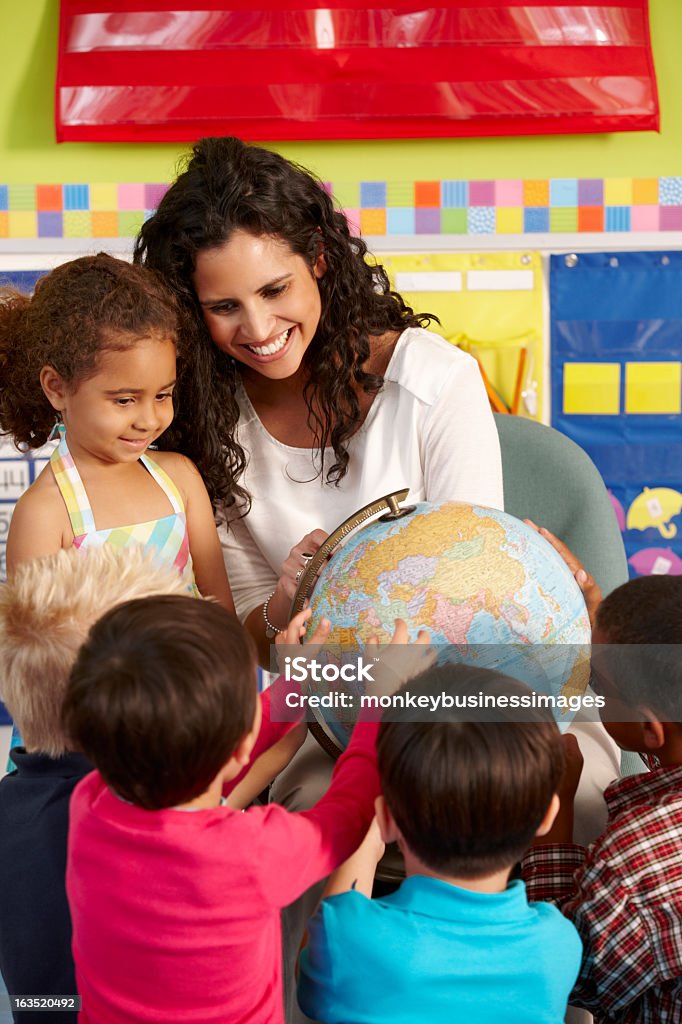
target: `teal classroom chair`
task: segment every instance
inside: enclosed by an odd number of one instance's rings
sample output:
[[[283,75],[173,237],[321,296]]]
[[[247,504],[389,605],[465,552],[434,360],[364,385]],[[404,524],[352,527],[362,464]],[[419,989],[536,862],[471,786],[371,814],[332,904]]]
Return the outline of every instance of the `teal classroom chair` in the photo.
[[[517,517],[532,519],[537,525],[546,527],[569,547],[598,582],[604,595],[628,580],[627,562],[622,538],[605,484],[591,459],[576,443],[555,429],[521,417],[507,414],[494,414],[501,446],[505,509]]]
[[[495,419],[501,446],[505,510],[521,518],[530,518],[539,526],[544,526],[565,543],[594,577],[605,595],[628,579],[627,562],[622,537],[605,484],[590,457],[573,441],[555,429],[518,416],[495,413]],[[636,774],[645,768],[638,754],[621,752],[621,774]]]

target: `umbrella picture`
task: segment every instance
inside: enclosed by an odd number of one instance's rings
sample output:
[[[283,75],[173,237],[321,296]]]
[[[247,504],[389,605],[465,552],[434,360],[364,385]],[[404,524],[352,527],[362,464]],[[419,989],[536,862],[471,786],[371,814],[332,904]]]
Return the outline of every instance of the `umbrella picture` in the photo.
[[[645,487],[642,493],[637,496],[628,509],[626,525],[628,529],[634,529],[643,531],[650,528],[656,528],[663,538],[670,539],[677,535],[677,526],[670,521],[682,511],[682,493],[674,489],[661,487],[650,489]]]

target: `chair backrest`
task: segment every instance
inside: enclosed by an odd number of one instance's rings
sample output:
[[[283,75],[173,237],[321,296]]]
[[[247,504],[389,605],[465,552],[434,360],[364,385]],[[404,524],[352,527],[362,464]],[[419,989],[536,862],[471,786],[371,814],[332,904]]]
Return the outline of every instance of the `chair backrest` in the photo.
[[[500,440],[502,459],[505,505],[507,511],[521,518],[531,518],[537,525],[546,527],[567,545],[596,579],[605,595],[628,579],[627,562],[622,538],[611,502],[602,478],[589,456],[573,441],[555,429],[518,416],[494,413]]]

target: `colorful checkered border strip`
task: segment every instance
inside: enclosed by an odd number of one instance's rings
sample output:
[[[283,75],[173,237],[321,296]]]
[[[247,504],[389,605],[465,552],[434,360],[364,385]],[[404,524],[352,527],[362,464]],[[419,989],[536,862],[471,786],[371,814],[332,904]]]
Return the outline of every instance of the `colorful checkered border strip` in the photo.
[[[333,182],[327,185],[345,210],[352,224],[365,235],[418,235],[425,234],[490,235],[588,232],[592,233],[682,231],[682,176],[650,178],[557,178],[549,179]],[[169,185],[162,183],[97,184],[0,185],[0,239],[132,237],[156,206]]]

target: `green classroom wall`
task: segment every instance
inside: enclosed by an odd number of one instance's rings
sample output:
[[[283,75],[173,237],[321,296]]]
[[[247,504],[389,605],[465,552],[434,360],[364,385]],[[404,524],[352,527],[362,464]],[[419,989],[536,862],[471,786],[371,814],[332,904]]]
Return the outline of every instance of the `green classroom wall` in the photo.
[[[681,88],[682,0],[650,0],[650,19],[661,106],[661,132],[492,139],[331,142],[274,144],[281,153],[315,170],[323,179],[337,182],[363,180],[409,180],[451,178],[583,177],[680,175],[682,171],[682,103],[678,102]],[[172,176],[178,157],[188,147],[172,144],[55,144],[53,113],[59,0],[0,0],[0,66],[2,70],[2,90],[0,94],[0,181],[11,184],[35,183],[168,181]]]

